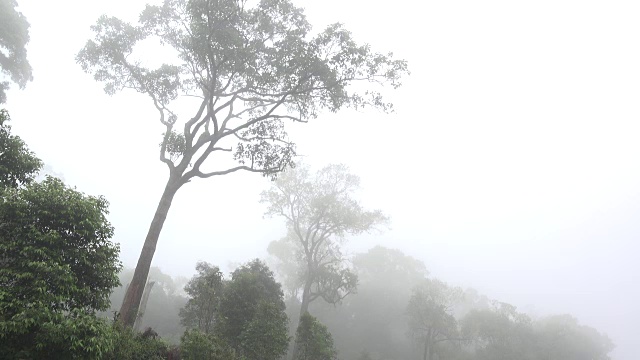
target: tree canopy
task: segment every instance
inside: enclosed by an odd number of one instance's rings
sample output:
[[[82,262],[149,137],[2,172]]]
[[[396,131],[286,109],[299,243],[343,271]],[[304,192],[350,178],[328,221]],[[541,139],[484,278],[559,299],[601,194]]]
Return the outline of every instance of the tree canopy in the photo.
[[[220,321],[216,324],[219,335],[226,339],[234,348],[239,348],[242,334],[257,315],[265,316],[272,310],[284,314],[285,306],[283,299],[283,295],[280,284],[275,281],[273,273],[262,261],[256,259],[241,266],[232,273],[231,279],[226,285],[219,309]],[[286,338],[286,325],[283,330]],[[269,304],[266,308],[263,304]]]

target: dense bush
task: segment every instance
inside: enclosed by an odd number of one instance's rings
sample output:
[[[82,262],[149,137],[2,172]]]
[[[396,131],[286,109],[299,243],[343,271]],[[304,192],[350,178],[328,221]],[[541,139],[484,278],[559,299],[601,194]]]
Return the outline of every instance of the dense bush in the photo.
[[[314,317],[306,312],[301,318],[296,334],[296,345],[298,349],[295,360],[337,360],[337,352],[334,346],[333,339],[327,328]]]
[[[226,342],[211,334],[207,334],[196,329],[195,329],[185,331],[185,332],[181,339],[181,347],[180,347],[182,359],[187,360],[232,360],[237,359],[235,352]]]
[[[113,348],[113,339],[108,324],[95,316],[95,312],[108,308],[110,291],[119,284],[117,274],[120,267],[118,246],[110,241],[114,231],[106,218],[108,203],[104,198],[89,196],[68,187],[61,180],[51,177],[39,183],[32,180],[42,164],[18,137],[11,135],[6,111],[0,111],[0,319],[0,358],[23,359],[99,359]]]
[[[130,327],[124,327],[118,323],[115,323],[112,329],[112,335],[114,339],[114,349],[104,358],[107,360],[179,360],[179,355],[178,350],[168,345],[165,341],[158,337],[153,330],[149,329],[142,333],[135,332]]]

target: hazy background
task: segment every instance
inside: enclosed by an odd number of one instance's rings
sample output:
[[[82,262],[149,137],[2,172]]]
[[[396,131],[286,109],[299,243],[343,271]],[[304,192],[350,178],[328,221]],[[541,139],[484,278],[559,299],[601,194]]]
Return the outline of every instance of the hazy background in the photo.
[[[468,286],[534,314],[572,313],[583,323],[608,333],[615,343],[614,360],[640,360],[636,329],[640,319],[640,273],[638,240],[640,231],[640,5],[637,1],[459,1],[392,1],[297,1],[318,30],[334,21],[344,22],[360,41],[408,60],[412,73],[400,90],[388,93],[397,110],[392,116],[372,111],[325,114],[313,122],[290,130],[307,162],[316,168],[332,162],[345,162],[362,180],[361,200],[368,206],[382,209],[392,217],[391,231],[352,239],[349,251],[361,252],[377,244],[399,249],[426,262],[432,274],[455,285]],[[91,35],[89,28],[102,13],[134,20],[147,1],[20,1],[20,9],[32,25],[28,55],[35,77],[23,92],[14,88],[7,96],[14,129],[52,170],[86,193],[107,196],[124,264],[133,268],[167,176],[166,166],[157,160],[162,130],[150,101],[130,91],[109,98],[98,84],[75,64],[75,55]],[[262,218],[264,208],[258,204],[259,194],[270,183],[256,174],[245,173],[193,182],[177,193],[153,262],[169,274],[191,276],[199,259],[225,267],[266,255],[267,243],[285,234],[281,222]],[[152,60],[162,62],[161,51]]]

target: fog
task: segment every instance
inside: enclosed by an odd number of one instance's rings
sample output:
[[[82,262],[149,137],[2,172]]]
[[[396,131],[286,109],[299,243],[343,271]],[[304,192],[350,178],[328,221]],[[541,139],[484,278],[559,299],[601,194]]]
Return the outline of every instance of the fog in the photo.
[[[378,245],[398,250],[424,262],[431,275],[452,285],[476,289],[490,298],[507,302],[535,316],[571,313],[582,323],[608,334],[615,344],[612,360],[640,359],[634,327],[640,320],[640,266],[638,262],[640,227],[640,107],[640,47],[640,5],[633,1],[539,1],[532,3],[501,1],[394,2],[386,3],[329,0],[321,2],[296,0],[317,30],[339,20],[359,41],[408,61],[410,72],[399,89],[384,91],[396,110],[392,115],[373,110],[326,112],[307,124],[292,126],[289,132],[305,162],[316,170],[330,163],[344,163],[361,179],[359,199],[365,207],[379,209],[391,218],[389,230],[347,238],[346,251],[354,256]],[[20,8],[31,25],[28,55],[35,79],[23,91],[14,86],[7,96],[14,130],[51,169],[84,193],[104,195],[110,202],[110,217],[125,266],[133,269],[167,177],[166,166],[156,159],[163,129],[151,101],[129,90],[110,97],[74,60],[77,53],[92,35],[89,28],[103,12],[133,21],[148,1],[96,1],[20,2]],[[258,174],[237,173],[210,179],[196,179],[177,192],[152,263],[168,275],[192,277],[197,260],[216,264],[226,272],[253,258],[267,258],[267,244],[287,234],[282,220],[263,216],[267,207],[259,203],[260,193],[272,184]],[[163,50],[150,47],[148,61],[157,61]]]

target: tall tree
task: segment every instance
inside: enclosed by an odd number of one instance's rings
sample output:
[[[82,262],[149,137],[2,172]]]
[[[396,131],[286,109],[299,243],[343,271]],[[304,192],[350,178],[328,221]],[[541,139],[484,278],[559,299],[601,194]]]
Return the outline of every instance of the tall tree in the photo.
[[[358,45],[341,25],[335,24],[313,37],[310,33],[311,27],[301,9],[296,7],[288,0],[261,0],[256,4],[241,0],[166,0],[162,6],[147,6],[140,16],[138,24],[133,25],[113,17],[102,16],[92,28],[96,34],[95,40],[89,40],[76,58],[84,70],[93,73],[96,80],[105,83],[105,91],[109,94],[128,88],[149,96],[165,129],[158,157],[169,168],[169,177],[144,243],[132,282],[121,309],[121,320],[128,325],[133,323],[160,233],[175,194],[183,185],[195,178],[208,178],[243,170],[271,176],[290,165],[295,155],[295,144],[289,139],[285,130],[285,122],[304,122],[317,116],[323,108],[334,112],[346,107],[372,106],[386,111],[392,108],[374,87],[386,84],[396,87],[407,70],[406,62],[372,51],[368,45]],[[155,69],[146,68],[132,56],[137,43],[149,37],[156,37],[165,45],[177,50],[179,64],[165,64]],[[199,100],[192,114],[184,119],[172,104],[182,94]],[[222,155],[226,153],[238,164],[224,168],[204,168],[204,164],[211,154]],[[356,82],[366,82],[372,85],[362,92],[350,85]],[[216,164],[230,164],[221,158]]]
[[[359,177],[349,173],[345,165],[330,165],[312,174],[307,166],[301,165],[284,173],[275,181],[270,189],[262,193],[261,202],[268,204],[267,215],[285,217],[288,229],[287,237],[279,241],[290,253],[280,253],[284,261],[297,260],[298,284],[302,291],[300,317],[308,312],[309,304],[319,297],[329,303],[336,304],[356,289],[357,277],[347,266],[341,248],[346,236],[367,232],[389,220],[379,210],[367,211],[352,196],[359,187]],[[294,345],[294,357],[297,350]]]
[[[16,83],[22,88],[26,87],[27,82],[33,80],[32,69],[27,59],[26,45],[29,41],[29,24],[24,15],[15,9],[18,5],[15,0],[0,0],[0,73],[9,76],[12,82]],[[0,81],[0,104],[6,102],[6,91],[9,87],[9,82],[5,81]]]
[[[409,335],[416,340],[423,344],[423,360],[431,360],[436,344],[446,341],[454,341],[459,339],[457,321],[452,313],[453,307],[455,303],[461,296],[461,292],[459,289],[450,287],[446,284],[436,279],[425,279],[423,283],[415,287],[407,308],[407,314],[409,317]]]

